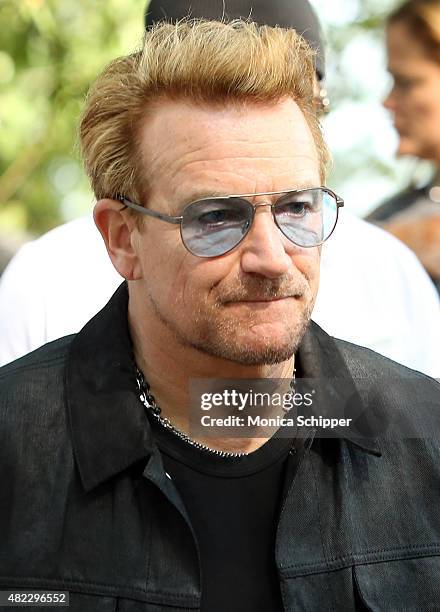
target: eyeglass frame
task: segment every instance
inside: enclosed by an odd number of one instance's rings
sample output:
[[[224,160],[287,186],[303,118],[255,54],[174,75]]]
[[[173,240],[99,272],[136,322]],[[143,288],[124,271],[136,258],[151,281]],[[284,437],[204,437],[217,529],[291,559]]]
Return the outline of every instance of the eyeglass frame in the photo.
[[[210,257],[219,257],[231,251],[243,241],[253,224],[256,209],[265,206],[270,206],[273,220],[284,237],[297,246],[301,248],[313,248],[321,245],[329,239],[336,227],[339,217],[339,209],[344,207],[344,200],[332,190],[324,186],[319,186],[293,190],[291,189],[278,191],[228,195],[206,196],[190,202],[183,207],[182,215],[177,216],[169,215],[153,210],[140,205],[120,194],[115,195],[115,199],[123,204],[123,210],[128,208],[149,216],[171,224],[179,224],[181,240],[186,249],[194,256],[204,258],[205,256],[198,255],[194,253],[189,249],[184,240],[182,234],[182,224],[184,211],[193,204],[203,201],[238,198],[243,199],[259,196],[285,195],[291,193],[299,193],[319,189],[331,195],[336,200],[336,217],[334,225],[331,231],[327,237],[319,243],[307,246],[299,245],[286,235],[278,223],[274,210],[281,198],[279,198],[273,203],[268,202],[256,204],[253,204],[247,200],[253,209],[248,231],[243,236],[239,242],[223,253],[219,255]]]

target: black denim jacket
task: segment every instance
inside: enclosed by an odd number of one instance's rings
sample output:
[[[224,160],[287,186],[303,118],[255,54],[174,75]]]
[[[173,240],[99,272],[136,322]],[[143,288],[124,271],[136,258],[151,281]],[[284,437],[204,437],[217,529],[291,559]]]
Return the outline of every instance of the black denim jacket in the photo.
[[[70,611],[161,612],[199,609],[200,575],[197,546],[188,515],[173,482],[166,475],[145,414],[135,392],[131,345],[127,324],[127,292],[124,284],[104,309],[81,332],[50,344],[0,370],[0,589],[54,589],[70,591]],[[297,470],[293,470],[278,525],[274,554],[285,610],[292,611],[354,610],[417,611],[440,609],[440,541],[439,438],[403,440],[387,434],[381,438],[310,439],[299,447],[300,460]],[[416,409],[406,388],[386,385],[389,379],[411,375],[411,385],[417,384],[417,395],[439,407],[439,384],[367,350],[329,337],[316,324],[311,324],[297,357],[306,376],[343,376],[351,385],[353,377],[363,377],[373,389],[383,412],[398,411],[407,419]]]

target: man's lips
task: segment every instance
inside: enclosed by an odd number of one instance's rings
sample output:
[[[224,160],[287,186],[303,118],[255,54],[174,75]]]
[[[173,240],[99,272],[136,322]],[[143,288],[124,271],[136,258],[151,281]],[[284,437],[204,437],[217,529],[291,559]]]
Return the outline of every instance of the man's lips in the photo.
[[[272,302],[279,301],[287,299],[293,296],[284,296],[286,297],[270,298],[261,298],[245,300],[240,300],[243,302],[249,303]]]
[[[230,300],[225,304],[256,303],[254,304],[267,303],[276,302],[286,300],[290,298],[299,298],[301,295],[286,295],[288,296],[269,297],[265,297],[249,298],[237,300]]]

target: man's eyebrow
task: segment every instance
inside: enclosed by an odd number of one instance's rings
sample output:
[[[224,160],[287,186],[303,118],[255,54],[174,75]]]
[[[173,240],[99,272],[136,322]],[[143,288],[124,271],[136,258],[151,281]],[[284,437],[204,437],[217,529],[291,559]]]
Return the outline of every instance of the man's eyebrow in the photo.
[[[185,207],[191,203],[208,198],[217,197],[225,197],[231,194],[224,191],[222,192],[214,190],[200,188],[192,191],[186,196],[184,200],[179,201],[174,207],[175,214],[178,215],[182,212]]]
[[[199,200],[207,198],[216,197],[224,197],[230,195],[227,191],[221,191],[210,189],[200,188],[190,192],[186,198],[184,203],[182,203],[183,207],[186,204]]]
[[[207,198],[220,197],[218,198],[234,195],[246,195],[251,196],[255,194],[244,190],[231,192],[223,190],[221,191],[201,188],[190,192],[185,200],[176,205],[176,210],[180,211],[187,205],[193,202]],[[320,187],[322,186],[320,181],[303,179],[305,180],[292,182],[292,184],[279,190],[274,190],[274,193],[281,192],[286,192]],[[267,192],[257,192],[260,193],[271,193],[271,191]]]

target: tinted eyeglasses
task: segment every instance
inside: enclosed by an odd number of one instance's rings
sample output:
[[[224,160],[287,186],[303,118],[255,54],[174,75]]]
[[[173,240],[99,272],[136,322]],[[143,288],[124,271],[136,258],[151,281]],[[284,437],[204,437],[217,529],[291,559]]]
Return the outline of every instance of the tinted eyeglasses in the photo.
[[[252,226],[256,209],[262,206],[270,206],[275,223],[284,236],[299,247],[315,247],[320,245],[330,237],[337,223],[339,208],[344,205],[343,200],[327,187],[305,189],[237,195],[207,197],[187,204],[180,216],[172,216],[149,209],[135,203],[121,195],[116,198],[127,207],[146,215],[174,224],[179,224],[182,242],[188,251],[199,257],[214,257],[222,255],[232,250],[244,239]],[[275,202],[252,204],[246,197],[281,195]]]

